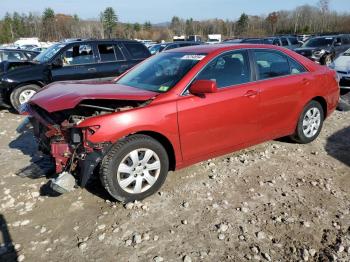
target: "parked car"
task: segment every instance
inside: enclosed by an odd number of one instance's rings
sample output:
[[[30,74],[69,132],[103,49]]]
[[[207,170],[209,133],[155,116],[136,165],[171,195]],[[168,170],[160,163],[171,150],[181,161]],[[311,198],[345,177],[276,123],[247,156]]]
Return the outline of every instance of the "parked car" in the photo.
[[[150,53],[153,55],[164,51],[182,47],[197,45],[203,44],[201,42],[185,41],[179,41],[177,42],[168,42],[154,45],[149,48]]]
[[[54,81],[91,79],[104,80],[115,78],[146,58],[150,56],[148,49],[143,44],[136,41],[122,40],[80,40],[57,43],[38,55],[31,63],[16,64],[16,69],[5,71],[1,74],[0,93],[0,104],[5,105],[11,104],[16,110],[19,110],[20,105],[28,101],[30,97],[40,90],[45,85]]]
[[[0,49],[0,62],[5,61],[29,61],[34,59],[40,52],[35,51],[31,51],[14,49]]]
[[[302,44],[298,41],[297,37],[291,36],[281,36],[277,37],[270,37],[266,39],[271,43],[271,44],[284,47],[289,49],[293,50],[300,47],[301,45]]]
[[[334,69],[338,74],[340,79],[340,86],[342,86],[345,88],[350,89],[350,48],[343,53],[337,58],[334,61],[330,66],[330,68]]]
[[[320,64],[329,66],[335,58],[336,58],[350,47],[350,35],[344,35],[320,36],[311,38],[304,43],[301,47],[294,50],[296,52]]]
[[[33,51],[42,52],[46,50],[48,48],[46,47],[36,47],[31,50]]]
[[[309,39],[314,36],[311,35],[303,34],[304,35],[299,35],[297,36],[298,40],[299,41],[303,43],[304,43]]]
[[[348,49],[336,59],[334,61],[330,66],[330,68],[334,69],[337,73],[339,77],[340,81],[340,89],[341,95],[339,103],[338,108],[344,111],[349,111],[350,109],[350,49]]]
[[[241,43],[262,44],[267,44],[279,46],[283,46],[284,47],[292,50],[301,46],[301,45],[295,36],[283,36],[281,37],[277,37],[257,38],[249,38],[235,39],[227,40],[223,43],[236,43],[234,44]]]
[[[148,59],[120,77],[114,82],[100,84],[76,82],[53,83],[37,94],[24,106],[24,114],[29,114],[41,151],[52,156],[55,160],[56,172],[60,175],[52,183],[53,188],[61,192],[70,190],[66,182],[77,180],[80,186],[84,187],[92,175],[99,173],[104,187],[117,200],[127,202],[142,199],[156,192],[161,186],[166,178],[168,171],[182,168],[201,161],[268,140],[286,136],[290,136],[299,143],[308,143],[316,139],[321,130],[324,119],[335,110],[339,97],[339,90],[335,71],[319,65],[289,50],[275,46],[240,44],[242,45],[204,45],[175,49],[161,53]]]
[[[19,47],[20,49],[27,50],[33,50],[34,48],[38,48],[38,46],[33,44],[25,44],[27,45],[23,45]]]

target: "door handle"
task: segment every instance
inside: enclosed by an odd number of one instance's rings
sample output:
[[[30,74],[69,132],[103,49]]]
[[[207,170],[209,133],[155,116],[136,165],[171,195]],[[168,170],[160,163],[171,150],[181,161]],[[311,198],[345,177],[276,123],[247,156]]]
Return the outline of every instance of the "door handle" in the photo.
[[[257,96],[259,92],[254,90],[249,90],[244,94],[244,98],[245,97],[253,98]]]
[[[97,71],[96,68],[88,68],[88,71],[91,72],[96,72]]]

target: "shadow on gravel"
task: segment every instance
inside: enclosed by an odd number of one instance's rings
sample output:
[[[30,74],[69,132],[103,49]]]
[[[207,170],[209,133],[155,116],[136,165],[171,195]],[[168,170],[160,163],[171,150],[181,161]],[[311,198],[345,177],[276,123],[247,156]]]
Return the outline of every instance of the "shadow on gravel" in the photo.
[[[17,253],[15,249],[14,248],[11,236],[8,229],[7,223],[4,216],[0,213],[0,261],[6,262],[7,261],[17,261]]]
[[[99,174],[95,173],[88,182],[85,189],[90,193],[102,199],[112,201],[110,202],[115,202],[116,200],[111,197],[104,187],[103,187],[99,178]],[[96,170],[99,170],[99,167],[97,167]]]
[[[17,175],[21,177],[28,177],[34,179],[43,177],[47,177],[53,174],[55,166],[51,158],[47,156],[39,155],[37,149],[37,145],[34,138],[33,133],[31,129],[28,129],[23,132],[14,140],[10,142],[9,146],[10,148],[20,150],[23,154],[31,157],[31,164],[28,166],[21,169],[16,172]]]
[[[327,141],[325,148],[326,152],[333,157],[338,160],[350,167],[350,126],[348,127],[343,129],[335,133],[328,138]]]

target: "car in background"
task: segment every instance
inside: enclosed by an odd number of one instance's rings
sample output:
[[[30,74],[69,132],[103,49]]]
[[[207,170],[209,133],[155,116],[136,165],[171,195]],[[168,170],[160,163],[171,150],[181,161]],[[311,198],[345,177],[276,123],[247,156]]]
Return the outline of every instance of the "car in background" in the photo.
[[[342,86],[347,89],[350,89],[350,48],[343,53],[337,58],[336,58],[330,66],[330,68],[334,69],[337,73],[339,75],[340,81],[340,86]]]
[[[41,52],[45,51],[47,48],[48,47],[36,47],[32,49],[32,51]]]
[[[18,111],[21,105],[26,102],[37,92],[43,87],[48,84],[55,81],[78,80],[94,79],[101,81],[115,78],[146,58],[150,56],[148,49],[141,43],[131,40],[77,40],[57,43],[38,55],[31,63],[22,63],[16,62],[15,67],[10,64],[3,68],[4,70],[0,76],[0,105],[6,106],[11,105]]]
[[[40,52],[34,51],[23,50],[15,49],[0,49],[0,62],[7,61],[30,61],[34,59]]]
[[[150,53],[153,55],[164,51],[182,47],[198,45],[204,44],[202,42],[184,41],[179,41],[177,42],[169,42],[157,44],[154,45],[149,48]]]
[[[280,46],[293,50],[300,47],[302,44],[298,41],[297,37],[293,36],[280,36],[276,37],[268,37],[267,40],[268,41],[273,45]]]
[[[221,155],[272,139],[289,136],[295,141],[304,144],[315,140],[321,132],[323,122],[335,109],[339,99],[339,90],[336,73],[328,68],[319,65],[287,49],[275,46],[243,44],[237,45],[205,45],[174,49],[163,52],[148,59],[120,77],[114,82],[96,84],[77,82],[53,83],[33,97],[24,107],[25,113],[29,114],[40,150],[54,159],[57,176],[52,182],[51,187],[59,192],[67,192],[74,188],[76,181],[83,188],[93,175],[100,176],[103,185],[112,197],[123,202],[140,200],[158,191],[165,180],[169,170],[175,170]],[[67,187],[66,181],[73,181]]]
[[[320,64],[329,66],[335,58],[337,58],[340,54],[344,52],[350,48],[350,35],[345,34],[343,35],[319,36],[311,38],[304,43],[301,47],[294,50],[296,52],[310,59],[315,62]]]
[[[223,43],[228,44],[226,43],[239,44],[271,44],[271,40],[270,42],[267,38],[238,38],[236,39],[229,39],[224,41]]]
[[[281,37],[276,37],[256,38],[247,38],[235,39],[227,40],[223,43],[234,43],[236,44],[241,43],[262,44],[269,44],[278,46],[282,46],[284,47],[292,50],[301,46],[301,45],[295,36],[283,36]]]
[[[305,43],[306,41],[312,37],[314,37],[312,35],[304,34],[300,35],[297,36],[299,42]]]
[[[33,44],[25,44],[27,45],[23,45],[19,47],[20,49],[27,50],[33,50],[34,48],[38,48],[38,46]]]

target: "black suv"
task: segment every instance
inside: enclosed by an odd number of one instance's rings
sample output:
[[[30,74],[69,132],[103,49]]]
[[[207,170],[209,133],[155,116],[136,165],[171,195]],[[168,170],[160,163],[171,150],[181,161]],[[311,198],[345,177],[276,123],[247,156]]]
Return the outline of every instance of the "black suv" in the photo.
[[[2,62],[0,65],[0,105],[7,106],[11,104],[18,111],[21,104],[26,102],[45,85],[54,81],[75,80],[96,79],[101,81],[111,79],[123,73],[141,61],[150,56],[150,52],[143,44],[136,41],[128,40],[73,40],[75,41],[57,43],[38,55],[32,62]]]
[[[344,35],[319,36],[311,38],[303,44],[301,48],[294,49],[294,51],[312,60],[323,65],[330,65],[335,58],[345,51],[350,48],[350,35]]]

